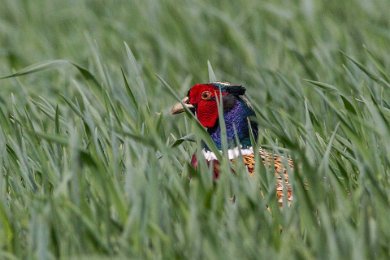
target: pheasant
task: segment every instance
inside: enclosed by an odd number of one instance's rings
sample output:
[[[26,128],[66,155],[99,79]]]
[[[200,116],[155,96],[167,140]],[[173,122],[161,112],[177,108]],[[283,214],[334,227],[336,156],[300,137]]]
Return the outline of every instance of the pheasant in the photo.
[[[178,114],[185,111],[185,107],[195,114],[201,125],[206,128],[217,148],[221,151],[222,145],[221,128],[219,122],[219,111],[218,107],[219,100],[222,100],[223,114],[226,130],[226,136],[228,148],[228,156],[229,160],[234,161],[242,158],[249,174],[253,175],[255,167],[255,156],[250,137],[251,130],[256,140],[258,133],[258,128],[256,123],[250,120],[255,114],[245,95],[246,90],[243,86],[222,82],[211,82],[213,83],[196,84],[190,88],[187,95],[181,102],[174,105],[171,111],[172,114]],[[276,179],[276,194],[279,205],[283,207],[283,200],[284,194],[287,194],[287,201],[289,205],[293,199],[292,187],[289,181],[288,174],[292,172],[294,166],[292,159],[276,155],[261,148],[258,152],[264,166],[271,168],[274,171]],[[216,181],[220,175],[219,168],[219,163],[216,155],[205,145],[202,150],[202,154],[208,165],[213,165],[213,177]],[[191,161],[192,166],[196,168],[198,164],[198,159],[194,154]]]

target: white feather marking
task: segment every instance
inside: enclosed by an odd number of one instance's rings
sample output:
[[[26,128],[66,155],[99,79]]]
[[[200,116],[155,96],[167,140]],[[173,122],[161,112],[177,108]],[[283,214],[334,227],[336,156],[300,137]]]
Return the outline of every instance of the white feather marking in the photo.
[[[232,149],[228,149],[228,159],[231,160],[240,156],[241,155],[246,155],[253,154],[253,147],[246,148],[244,149],[237,147],[236,147]],[[204,156],[207,161],[216,160],[217,160],[217,158],[215,154],[211,151],[208,151],[204,149],[203,148],[202,152]],[[221,153],[222,153],[222,151],[218,151]]]

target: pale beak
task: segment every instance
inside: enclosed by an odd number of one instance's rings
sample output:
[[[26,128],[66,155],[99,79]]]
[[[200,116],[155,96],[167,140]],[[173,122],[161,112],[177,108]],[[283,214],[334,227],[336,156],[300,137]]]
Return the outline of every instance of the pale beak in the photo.
[[[185,97],[181,102],[177,103],[173,106],[171,110],[171,114],[177,114],[181,113],[185,111],[185,107],[191,110],[192,109],[194,109],[194,106],[188,103],[187,103],[189,99],[188,97]]]

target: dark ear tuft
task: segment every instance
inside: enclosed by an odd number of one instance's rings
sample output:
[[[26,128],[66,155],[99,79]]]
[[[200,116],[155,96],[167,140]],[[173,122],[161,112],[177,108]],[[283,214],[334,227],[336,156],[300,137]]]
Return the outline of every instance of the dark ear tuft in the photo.
[[[244,95],[246,90],[245,87],[242,86],[237,84],[233,84],[226,82],[215,82],[210,84],[214,85],[214,86],[219,88],[223,91],[229,92],[228,93],[236,96],[243,95]]]
[[[227,88],[225,90],[229,93],[236,96],[243,95],[245,94],[246,88],[240,85],[231,85],[233,86],[225,87]]]

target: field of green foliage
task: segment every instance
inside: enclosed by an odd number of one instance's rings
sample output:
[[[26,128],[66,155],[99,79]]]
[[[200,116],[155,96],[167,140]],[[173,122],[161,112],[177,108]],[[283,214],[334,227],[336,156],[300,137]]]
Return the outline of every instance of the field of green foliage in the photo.
[[[242,1],[170,0],[119,0],[113,1],[93,0],[2,0],[0,11],[0,155],[0,259],[75,259],[79,258],[120,259],[129,258],[164,259],[389,259],[390,254],[390,2],[386,0],[298,0]],[[291,207],[280,210],[277,205],[272,174],[259,165],[253,178],[244,174],[232,175],[225,159],[221,179],[215,185],[205,164],[196,174],[189,166],[190,158],[201,141],[210,142],[194,118],[184,115],[173,117],[169,112],[171,105],[186,94],[190,85],[215,79],[243,84],[256,111],[260,132],[258,144],[271,150],[287,152],[294,160],[297,167],[292,178],[295,200]],[[230,199],[233,194],[238,198],[234,204]]]

